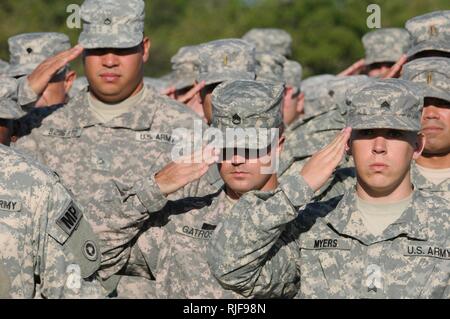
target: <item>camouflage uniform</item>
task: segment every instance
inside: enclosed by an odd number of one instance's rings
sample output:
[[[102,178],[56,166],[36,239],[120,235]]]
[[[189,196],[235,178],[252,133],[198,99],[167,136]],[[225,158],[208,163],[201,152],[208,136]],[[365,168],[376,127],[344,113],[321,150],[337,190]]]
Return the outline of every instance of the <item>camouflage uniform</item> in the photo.
[[[0,59],[0,75],[6,74],[8,70],[9,66],[10,65],[6,62]]]
[[[233,207],[240,205],[229,198],[223,189],[218,192],[202,198],[188,198],[177,201],[169,202],[160,213],[152,215],[148,230],[143,233],[138,240],[138,244],[149,266],[151,274],[155,279],[155,297],[160,298],[235,298],[240,296],[232,292],[222,289],[210,272],[206,259],[206,251],[211,237],[224,218],[233,214],[240,214]],[[282,124],[280,108],[283,94],[283,85],[240,80],[222,83],[213,93],[213,126],[223,132],[229,129],[237,128],[276,129]],[[227,147],[260,148],[264,145],[257,146],[254,140],[249,141],[225,139],[225,143],[218,148]],[[254,209],[259,209],[260,205],[254,205]],[[267,141],[264,146],[268,145]]]
[[[285,83],[284,74],[284,66],[287,60],[281,55],[272,53],[264,52],[256,52],[255,56],[256,60],[256,79],[260,81],[276,82],[281,83]]]
[[[281,55],[288,58],[292,55],[292,43],[293,41],[291,35],[285,31],[280,29],[268,28],[254,28],[245,34],[242,38],[246,41],[251,43],[255,45],[257,51],[262,52],[269,52]]]
[[[303,69],[300,63],[290,60],[286,60],[283,66],[283,76],[287,86],[291,86],[294,90],[293,95],[300,94],[301,90],[301,85],[303,73]]]
[[[437,11],[412,18],[406,22],[405,27],[411,35],[413,40],[413,44],[411,48],[407,53],[408,59],[412,60],[416,54],[430,50],[434,50],[446,53],[450,53],[450,10],[443,11]]]
[[[403,66],[403,71],[402,78],[413,82],[420,86],[424,97],[438,98],[443,100],[450,101],[450,59],[438,57],[432,57],[428,58],[423,58],[411,61]],[[450,201],[450,180],[447,179],[437,185],[427,180],[419,171],[415,165],[412,166],[412,179],[415,185],[421,190],[428,191],[433,193]]]
[[[368,33],[363,36],[362,40],[365,50],[365,64],[370,65],[374,63],[383,63],[387,62],[396,63],[404,53],[405,55],[411,46],[411,37],[407,30],[400,28],[382,28]]]
[[[34,104],[39,98],[30,87],[26,76],[32,73],[37,66],[45,60],[59,53],[71,48],[70,40],[67,35],[61,33],[49,32],[42,32],[40,33],[26,33],[17,35],[8,39],[11,61],[11,66],[8,72],[8,76],[19,78],[17,98],[18,103],[29,111],[28,114],[22,117],[15,122],[13,133],[16,139],[30,134],[31,130],[40,126],[44,119],[63,106],[63,104],[56,105],[37,109],[33,109]],[[61,74],[67,70],[66,66],[56,73]]]
[[[264,210],[254,210],[255,200],[247,197],[247,203],[240,198],[241,210],[224,221],[220,228],[216,229],[207,253],[211,271],[225,288],[231,289],[246,296],[269,297],[288,297],[317,298],[450,298],[450,253],[449,246],[450,224],[448,220],[449,205],[440,198],[414,189],[411,203],[398,220],[387,228],[382,235],[376,237],[367,231],[356,206],[357,195],[354,189],[343,195],[323,203],[311,203],[298,212],[287,209],[281,209],[275,204]],[[377,82],[366,86],[352,95],[349,116],[349,124],[356,129],[373,128],[391,128],[418,131],[420,127],[420,110],[423,102],[408,82],[396,79]],[[292,187],[282,183],[283,191],[289,191]]]
[[[96,278],[96,272],[100,265],[100,253],[97,239],[82,212],[69,193],[61,184],[57,175],[46,168],[35,163],[29,158],[0,144],[1,160],[0,167],[0,298],[98,298],[107,295]],[[18,118],[20,110],[15,103],[1,98],[0,103],[2,118]]]
[[[84,76],[80,77],[77,77],[75,80],[69,93],[69,96],[72,98],[79,94],[79,92],[86,88],[89,84],[86,77]]]
[[[162,194],[154,178],[155,173],[172,161],[171,153],[174,146],[179,140],[174,129],[184,128],[192,134],[197,119],[200,123],[198,129],[202,128],[201,120],[191,111],[180,104],[145,88],[142,98],[133,108],[132,112],[125,113],[105,123],[101,122],[89,107],[88,93],[85,89],[65,106],[44,120],[41,127],[35,130],[28,136],[18,141],[16,147],[28,152],[53,169],[59,174],[64,185],[71,189],[88,214],[87,218],[100,238],[100,245],[103,253],[101,274],[104,279],[109,278],[121,269],[130,255],[131,250],[128,244],[149,217],[149,212],[157,212],[165,205],[168,199]],[[80,9],[86,26],[80,36],[80,42],[85,48],[106,47],[120,48],[138,45],[143,40],[144,1],[136,0],[118,5],[116,1],[108,0],[87,0]],[[172,199],[212,193],[218,189],[211,189],[210,184],[202,179],[187,186],[174,195]],[[145,203],[147,207],[129,202],[122,203],[122,195],[128,193],[136,194]],[[129,33],[130,28],[136,28],[134,33]]]

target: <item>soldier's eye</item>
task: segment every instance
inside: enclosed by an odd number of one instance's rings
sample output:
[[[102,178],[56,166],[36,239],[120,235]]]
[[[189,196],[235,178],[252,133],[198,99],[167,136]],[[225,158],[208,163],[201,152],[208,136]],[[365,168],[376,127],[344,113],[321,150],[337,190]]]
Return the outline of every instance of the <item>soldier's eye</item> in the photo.
[[[374,135],[374,131],[369,129],[365,129],[367,130],[360,130],[359,132],[360,136],[364,136],[367,137],[372,136]]]

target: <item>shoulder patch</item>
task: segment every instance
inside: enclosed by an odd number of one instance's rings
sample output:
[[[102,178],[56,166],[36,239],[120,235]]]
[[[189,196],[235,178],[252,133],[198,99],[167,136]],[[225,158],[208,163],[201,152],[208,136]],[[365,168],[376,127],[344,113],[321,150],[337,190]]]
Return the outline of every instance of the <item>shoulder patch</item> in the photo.
[[[22,204],[21,203],[21,202],[15,199],[7,197],[0,196],[0,210],[4,211],[13,212],[17,212],[21,211]]]
[[[51,128],[44,130],[42,133],[42,135],[46,136],[64,138],[77,138],[81,136],[82,130],[81,128],[70,129],[68,130],[62,129]]]
[[[70,201],[72,202],[69,202],[68,206],[64,211],[58,218],[56,222],[56,223],[66,234],[70,236],[75,229],[77,225],[78,225],[82,217],[82,213],[80,209],[76,206],[74,202]]]

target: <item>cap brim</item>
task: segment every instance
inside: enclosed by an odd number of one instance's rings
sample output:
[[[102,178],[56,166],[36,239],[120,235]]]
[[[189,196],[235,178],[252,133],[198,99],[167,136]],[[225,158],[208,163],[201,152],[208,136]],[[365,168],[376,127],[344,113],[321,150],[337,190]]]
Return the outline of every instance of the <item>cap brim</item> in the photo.
[[[410,58],[419,53],[425,51],[441,51],[445,52],[450,53],[450,42],[440,39],[442,40],[436,41],[438,40],[431,40],[422,42],[417,45],[413,46],[407,53],[407,57]]]
[[[40,65],[38,64],[20,64],[18,65],[11,65],[5,73],[6,74],[10,77],[15,77],[15,78],[24,76],[29,75]],[[66,71],[66,67],[64,67],[59,70],[58,71],[55,75],[61,74],[65,69]]]
[[[200,74],[197,79],[198,79],[198,83],[199,82],[205,81],[207,86],[208,85],[234,80],[254,80],[256,75],[254,75],[256,74],[251,72],[237,71],[228,71],[230,72],[212,73],[208,73]]]
[[[447,92],[439,89],[428,86],[424,86],[422,87],[422,91],[421,93],[423,97],[430,98],[435,98],[443,100],[448,101],[450,102],[450,93]]]
[[[395,63],[400,59],[400,55],[397,59],[389,58],[385,57],[387,58],[366,58],[364,61],[366,66],[369,66],[376,63]]]
[[[26,114],[17,103],[10,99],[0,99],[0,119],[14,120],[19,119],[24,116],[26,115]]]
[[[89,34],[83,31],[80,35],[78,43],[84,48],[87,49],[111,48],[120,49],[126,49],[138,46],[142,42],[143,38],[143,34],[132,34],[128,33],[118,34],[101,34],[103,35],[95,34]]]
[[[355,130],[366,129],[392,129],[408,131],[421,131],[420,122],[406,116],[398,116],[394,117],[390,115],[386,116],[387,115],[359,115],[355,116],[349,116],[347,122],[347,126]]]

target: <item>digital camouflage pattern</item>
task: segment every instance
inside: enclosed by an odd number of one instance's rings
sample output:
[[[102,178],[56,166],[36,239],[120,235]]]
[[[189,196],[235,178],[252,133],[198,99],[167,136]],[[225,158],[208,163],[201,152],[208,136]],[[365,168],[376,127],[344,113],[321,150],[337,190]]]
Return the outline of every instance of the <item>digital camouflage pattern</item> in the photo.
[[[85,49],[106,48],[129,48],[137,46],[142,42],[144,35],[145,5],[143,0],[120,1],[120,3],[115,0],[85,0],[81,7],[81,17],[83,24],[83,29],[79,37],[79,42]]]
[[[255,28],[247,32],[243,37],[243,39],[255,45],[257,51],[264,52],[269,52],[279,54],[289,58],[292,53],[292,43],[293,41],[291,35],[284,30],[280,29],[270,28]]]
[[[356,195],[354,191],[326,202],[309,204],[297,213],[289,209],[275,210],[276,206],[263,210],[249,210],[231,216],[216,230],[208,251],[208,258],[212,272],[225,288],[231,289],[246,296],[267,297],[329,298],[439,298],[448,299],[450,295],[450,264],[448,204],[440,198],[418,191],[414,191],[412,202],[396,223],[391,225],[378,237],[371,235],[366,229],[356,206]]]
[[[284,67],[286,60],[282,55],[265,52],[256,52],[255,56],[256,60],[256,79],[259,81],[267,81],[272,82],[285,83],[284,74]]]
[[[165,205],[168,199],[161,193],[154,179],[154,174],[172,161],[172,148],[181,140],[175,129],[185,127],[188,136],[194,127],[194,120],[200,121],[193,112],[174,101],[145,88],[142,98],[131,111],[102,124],[88,106],[88,91],[78,95],[65,106],[45,119],[40,127],[27,136],[18,141],[16,147],[30,153],[41,162],[46,164],[59,174],[64,185],[70,189],[85,209],[87,218],[100,238],[100,245],[103,255],[101,274],[104,279],[111,277],[123,267],[130,253],[129,244],[149,217],[149,212],[157,212]],[[215,191],[204,178],[185,187],[169,199],[209,194]],[[132,194],[138,196],[147,206],[124,201]]]
[[[46,168],[35,163],[30,159],[15,151],[1,145],[0,152],[2,158],[0,180],[0,298],[100,298],[107,295],[96,278],[96,272],[100,265],[100,252],[96,237],[80,209],[66,189],[62,186],[57,176]]]
[[[284,78],[286,85],[291,87],[295,89],[293,94],[299,94],[301,90],[302,79],[303,73],[303,69],[301,64],[295,61],[290,60],[286,60],[283,67]]]
[[[421,96],[417,94],[418,86],[411,82],[399,79],[387,79],[385,80],[378,80],[354,89],[350,92],[347,101],[349,108],[347,122],[347,126],[357,129],[389,128],[410,131],[419,131],[421,127],[420,121],[424,100]]]
[[[199,56],[199,74],[197,78],[197,82],[205,81],[207,85],[219,83],[232,80],[254,80],[256,68],[255,49],[253,45],[240,39],[222,39],[203,44]]]
[[[9,67],[9,63],[6,62],[0,59],[0,75],[2,75],[6,73],[7,73],[7,71]]]
[[[0,77],[0,119],[14,120],[19,118],[25,114],[17,103],[15,102],[17,93],[17,81],[12,78]]]
[[[76,95],[84,89],[89,86],[89,84],[86,77],[84,76],[80,76],[82,77],[77,77],[74,82],[69,93],[69,96],[72,97],[76,96]]]
[[[199,46],[188,46],[180,48],[176,55],[171,58],[172,68],[173,83],[170,83],[178,90],[184,89],[193,86],[198,75],[199,71],[199,56],[202,48],[199,44]]]
[[[405,27],[411,35],[413,40],[413,45],[407,54],[409,59],[410,58],[421,52],[432,50],[440,51],[450,53],[450,10],[445,10],[443,11],[437,11],[418,16],[408,20],[405,25]]]
[[[433,183],[427,179],[420,173],[415,164],[413,164],[411,171],[411,176],[413,184],[420,190],[426,192],[431,193],[444,199],[450,202],[450,179],[446,179],[437,185]]]
[[[268,82],[264,82],[245,80],[239,80],[221,83],[214,91],[212,95],[213,114],[211,126],[222,131],[225,139],[222,147],[233,148],[262,149],[271,144],[273,138],[271,129],[277,129],[281,127],[283,123],[281,111],[281,107],[284,91],[284,85]],[[239,133],[239,129],[252,129],[255,135],[243,138],[226,138],[228,132],[233,131],[233,128],[235,133]]]
[[[422,96],[427,97],[431,97],[450,101],[450,59],[438,57],[430,57],[428,58],[423,58],[414,60],[404,65],[402,71],[403,72],[401,78],[405,80],[411,81],[421,86],[422,90]]]
[[[68,36],[62,33],[50,32],[40,32],[36,33],[26,33],[17,35],[8,39],[10,55],[10,66],[7,73],[9,77],[19,77],[31,74],[36,67],[45,60],[61,52],[71,48],[70,40]],[[61,72],[66,69],[64,68],[58,72]]]
[[[368,65],[375,63],[389,62],[396,63],[404,53],[405,55],[411,46],[411,36],[407,30],[400,28],[382,28],[369,32],[363,36],[362,40],[365,50],[365,64]]]

